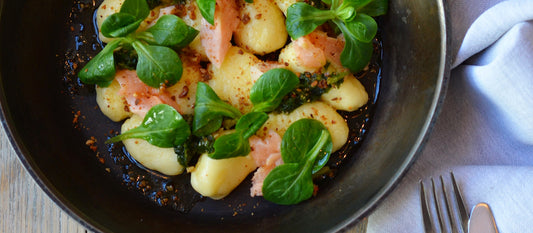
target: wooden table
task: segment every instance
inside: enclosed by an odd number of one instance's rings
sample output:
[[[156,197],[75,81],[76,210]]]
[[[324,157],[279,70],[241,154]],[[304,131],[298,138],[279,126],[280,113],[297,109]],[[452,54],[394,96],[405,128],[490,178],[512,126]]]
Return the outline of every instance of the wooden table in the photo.
[[[5,233],[31,233],[35,232],[50,233],[82,233],[89,232],[74,219],[60,209],[36,184],[32,178],[24,168],[18,159],[16,154],[8,140],[3,128],[0,125],[0,232]]]

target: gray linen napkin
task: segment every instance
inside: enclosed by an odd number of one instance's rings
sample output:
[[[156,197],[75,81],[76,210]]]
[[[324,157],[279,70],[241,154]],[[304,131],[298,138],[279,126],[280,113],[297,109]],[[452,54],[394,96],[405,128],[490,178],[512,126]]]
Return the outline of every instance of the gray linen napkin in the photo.
[[[501,233],[514,233],[533,232],[533,184],[529,181],[533,180],[533,0],[452,0],[446,2],[449,6],[452,31],[452,46],[451,50],[454,62],[446,99],[434,129],[422,153],[399,186],[369,217],[368,232],[423,232],[418,187],[418,181],[433,176],[446,175],[450,170],[454,171],[465,196],[469,208],[479,202],[488,202],[492,206]]]

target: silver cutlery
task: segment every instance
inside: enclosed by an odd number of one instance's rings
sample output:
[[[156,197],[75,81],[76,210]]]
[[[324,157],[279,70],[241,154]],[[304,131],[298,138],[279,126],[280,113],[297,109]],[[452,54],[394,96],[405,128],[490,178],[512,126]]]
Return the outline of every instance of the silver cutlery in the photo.
[[[451,171],[450,173],[452,186],[452,191],[449,191],[446,187],[443,177],[440,175],[440,185],[435,185],[435,180],[431,177],[431,190],[426,190],[423,181],[420,179],[420,194],[423,218],[424,225],[426,233],[441,232],[461,232],[466,233],[468,224],[468,213],[454,175]]]
[[[470,216],[468,228],[468,233],[498,233],[498,231],[493,215],[492,211],[489,205],[485,203],[478,203],[472,210]]]

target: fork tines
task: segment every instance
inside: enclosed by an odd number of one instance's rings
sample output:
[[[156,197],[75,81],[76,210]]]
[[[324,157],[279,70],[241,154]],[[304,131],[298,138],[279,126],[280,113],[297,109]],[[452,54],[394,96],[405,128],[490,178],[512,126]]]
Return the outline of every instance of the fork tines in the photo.
[[[459,189],[453,172],[450,172],[452,186],[453,192],[449,192],[446,187],[443,177],[440,175],[440,186],[435,184],[434,178],[431,178],[431,183],[432,189],[427,191],[424,187],[424,184],[422,180],[419,181],[420,185],[420,196],[425,233],[436,232],[462,232],[467,233],[468,216],[466,207],[462,196]],[[438,221],[438,225],[434,223]],[[434,218],[434,213],[437,217]],[[457,220],[457,219],[459,219],[459,224]]]

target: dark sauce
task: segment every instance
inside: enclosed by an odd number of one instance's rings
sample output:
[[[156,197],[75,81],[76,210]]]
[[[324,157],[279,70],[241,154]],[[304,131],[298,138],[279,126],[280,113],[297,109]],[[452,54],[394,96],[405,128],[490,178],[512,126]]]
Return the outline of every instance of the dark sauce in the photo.
[[[78,0],[73,2],[72,8],[66,24],[65,36],[68,42],[64,46],[64,53],[59,55],[63,71],[64,93],[72,99],[71,106],[74,120],[73,124],[87,140],[87,146],[88,154],[95,156],[95,163],[102,165],[102,172],[106,172],[127,189],[149,200],[155,205],[184,213],[194,212],[204,215],[209,213],[209,206],[225,207],[232,217],[244,213],[257,216],[262,216],[261,211],[269,208],[272,204],[259,197],[251,198],[249,194],[250,180],[251,175],[227,197],[222,200],[214,201],[204,197],[194,191],[190,184],[190,174],[185,174],[174,176],[169,176],[147,169],[132,159],[121,143],[105,145],[104,141],[120,132],[121,122],[112,122],[100,112],[96,103],[94,85],[85,85],[79,81],[77,74],[83,66],[103,48],[103,44],[98,38],[94,24],[95,12],[102,0]],[[329,171],[314,180],[319,189],[326,188],[330,182],[334,182],[336,174],[342,171],[342,165],[348,160],[353,160],[356,151],[370,127],[371,119],[378,96],[381,70],[382,49],[379,30],[378,35],[374,42],[374,53],[371,61],[367,69],[355,75],[366,89],[369,95],[369,102],[361,108],[353,112],[338,111],[347,121],[350,128],[348,141],[341,150],[333,154],[328,163]],[[218,211],[215,216],[221,213]]]

